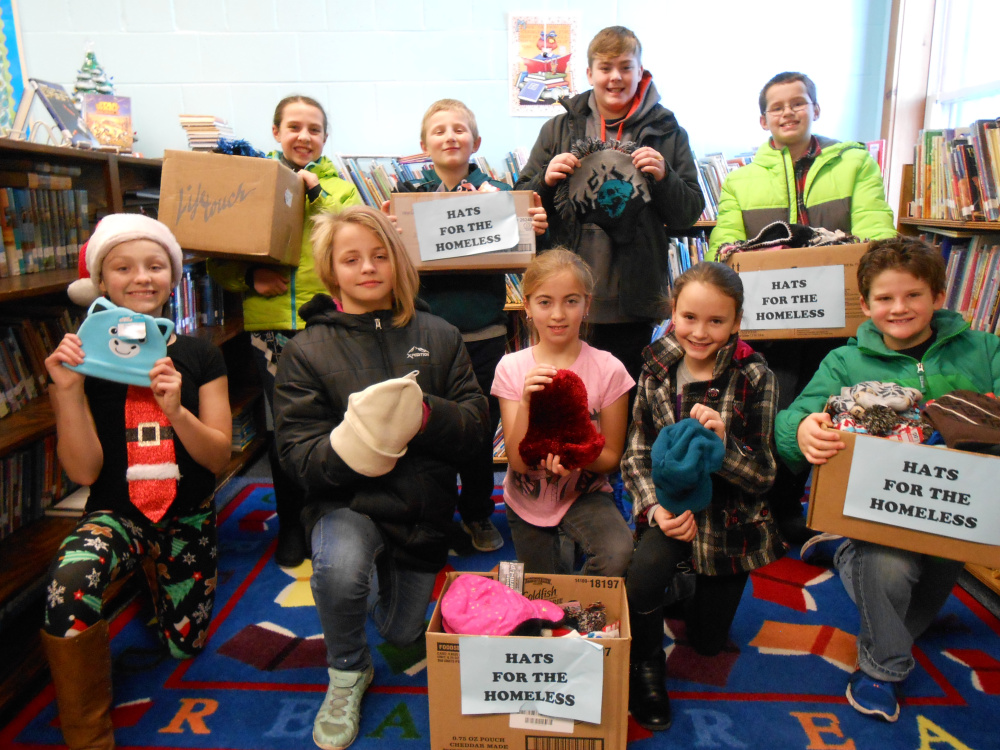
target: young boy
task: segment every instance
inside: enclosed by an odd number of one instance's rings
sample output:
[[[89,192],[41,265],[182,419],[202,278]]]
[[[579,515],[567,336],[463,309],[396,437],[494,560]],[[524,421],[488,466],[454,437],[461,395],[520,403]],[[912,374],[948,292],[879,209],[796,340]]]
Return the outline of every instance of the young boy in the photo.
[[[568,112],[545,122],[515,188],[537,190],[548,213],[552,244],[562,245],[577,253],[589,264],[598,282],[589,314],[590,344],[614,354],[637,381],[642,367],[641,351],[650,341],[653,322],[663,318],[662,300],[668,295],[667,250],[669,234],[685,232],[698,218],[705,204],[697,179],[697,170],[685,130],[679,126],[674,114],[659,104],[660,97],[648,71],[641,65],[641,44],[633,32],[619,25],[601,30],[589,44],[587,77],[592,89],[562,103]],[[561,215],[556,209],[555,198],[560,183],[570,178],[581,162],[570,150],[585,138],[636,143],[631,159],[635,169],[649,176],[650,207],[638,214],[633,240],[617,244],[609,232],[576,216]]]
[[[937,398],[957,388],[983,393],[1000,391],[1000,338],[989,333],[971,330],[959,314],[942,309],[945,293],[945,265],[939,253],[916,238],[899,237],[875,242],[860,261],[857,274],[863,312],[870,318],[859,327],[856,337],[827,356],[810,382],[788,409],[777,414],[775,435],[779,454],[794,469],[803,470],[810,464],[822,464],[845,447],[824,408],[829,395],[840,394],[840,388],[871,380],[918,388],[926,399]],[[913,670],[912,646],[948,599],[963,563],[822,533],[801,547],[804,562],[832,561],[862,616],[857,640],[859,669],[851,676],[847,689],[848,701],[860,712],[894,722],[900,714],[896,687]]]
[[[421,279],[420,297],[429,304],[432,313],[443,318],[460,330],[480,387],[489,399],[491,436],[495,434],[500,420],[499,403],[490,393],[495,370],[506,349],[506,283],[503,273],[492,272],[483,274],[451,273],[425,274]],[[459,100],[443,99],[433,103],[424,114],[420,136],[421,149],[430,156],[434,166],[433,176],[419,182],[400,182],[398,192],[435,192],[511,190],[508,184],[490,179],[470,159],[481,145],[475,114]],[[460,468],[461,490],[458,507],[464,529],[471,537],[471,546],[480,551],[493,551],[503,546],[503,539],[489,518],[493,512],[494,471],[492,441],[488,441],[476,459]],[[547,225],[544,208],[530,208],[536,234],[544,234]],[[459,554],[469,546],[468,536],[453,529],[451,546]]]
[[[812,134],[812,125],[821,116],[815,84],[809,77],[796,71],[777,74],[765,84],[759,95],[760,126],[771,135],[758,149],[751,164],[728,175],[722,189],[716,226],[711,233],[709,259],[715,258],[720,245],[754,237],[770,223],[780,221],[844,231],[862,238],[881,239],[895,236],[893,214],[884,197],[884,188],[879,168],[862,143],[842,142]],[[845,341],[823,340],[767,342],[758,347],[779,379],[779,408],[787,408],[827,354]],[[801,502],[807,475],[797,475],[779,463],[775,484],[769,494],[769,502],[787,541],[801,544],[810,536],[803,519]]]
[[[784,72],[775,76],[765,84],[759,95],[760,125],[771,137],[759,148],[750,164],[729,174],[723,184],[716,225],[710,237],[710,255],[713,260],[720,245],[756,236],[769,223],[781,221],[843,231],[865,239],[881,239],[895,236],[893,213],[885,199],[883,181],[877,165],[862,143],[842,142],[812,134],[812,125],[820,116],[815,84],[808,76],[797,72]]]

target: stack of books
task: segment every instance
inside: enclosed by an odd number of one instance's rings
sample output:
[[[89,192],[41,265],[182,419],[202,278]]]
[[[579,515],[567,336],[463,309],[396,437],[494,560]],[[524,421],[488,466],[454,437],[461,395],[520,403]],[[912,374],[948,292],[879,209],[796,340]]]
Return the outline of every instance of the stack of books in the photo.
[[[221,137],[232,139],[234,134],[232,129],[223,118],[213,115],[182,114],[178,117],[187,137],[189,149],[196,151],[212,151]]]
[[[924,237],[929,240],[940,239],[940,248],[947,261],[945,307],[961,314],[973,329],[1000,333],[1000,244],[996,235],[977,235],[971,238]]]

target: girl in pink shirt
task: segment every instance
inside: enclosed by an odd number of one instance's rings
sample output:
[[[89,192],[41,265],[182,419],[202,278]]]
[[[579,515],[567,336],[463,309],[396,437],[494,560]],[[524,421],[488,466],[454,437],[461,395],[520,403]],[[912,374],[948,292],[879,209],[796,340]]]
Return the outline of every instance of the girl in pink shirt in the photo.
[[[633,546],[632,533],[615,504],[607,474],[618,470],[627,429],[628,391],[636,384],[620,361],[610,354],[587,345],[579,335],[591,301],[594,282],[589,267],[576,254],[564,249],[555,249],[537,256],[527,267],[522,283],[527,319],[537,332],[538,344],[505,356],[498,365],[491,393],[499,398],[508,468],[503,487],[507,516],[517,557],[530,573],[568,573],[561,561],[561,534],[583,549],[587,559],[582,572],[589,575],[622,576],[629,565]],[[582,379],[587,391],[589,412],[597,430],[606,438],[601,454],[587,466],[570,470],[563,466],[559,455],[549,454],[539,466],[527,466],[517,450],[528,429],[530,395],[545,388],[559,369],[570,369]]]

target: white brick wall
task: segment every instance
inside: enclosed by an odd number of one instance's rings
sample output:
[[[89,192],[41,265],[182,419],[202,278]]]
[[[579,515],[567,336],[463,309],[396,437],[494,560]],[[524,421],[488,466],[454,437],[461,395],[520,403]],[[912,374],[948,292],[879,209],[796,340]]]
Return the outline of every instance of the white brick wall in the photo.
[[[167,148],[187,148],[177,117],[181,112],[209,112],[227,118],[239,135],[265,151],[272,147],[271,118],[276,101],[292,92],[312,95],[326,105],[331,121],[328,153],[412,153],[418,150],[420,116],[437,97],[463,99],[477,114],[484,145],[480,153],[496,164],[510,147],[531,146],[544,119],[512,117],[507,113],[507,13],[524,12],[581,12],[580,59],[593,33],[616,22],[635,29],[644,45],[643,63],[652,71],[664,105],[675,111],[698,153],[720,150],[731,154],[754,147],[764,139],[757,120],[756,93],[770,76],[784,69],[801,69],[816,79],[823,115],[815,130],[839,138],[868,140],[878,137],[889,0],[844,0],[832,11],[824,0],[800,0],[787,22],[775,17],[777,8],[770,0],[720,0],[694,4],[684,0],[478,0],[469,3],[450,0],[22,0],[19,5],[25,75],[72,85],[89,43],[121,94],[131,96],[141,151],[155,157]]]

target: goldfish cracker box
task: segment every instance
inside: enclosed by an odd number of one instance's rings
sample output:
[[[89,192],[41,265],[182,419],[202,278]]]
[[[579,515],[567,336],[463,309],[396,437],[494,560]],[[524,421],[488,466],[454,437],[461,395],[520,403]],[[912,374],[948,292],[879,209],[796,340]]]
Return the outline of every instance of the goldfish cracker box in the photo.
[[[163,160],[158,218],[171,229],[182,248],[208,256],[262,263],[297,265],[302,241],[305,193],[302,181],[295,173],[276,160],[220,154],[167,150]]]
[[[787,248],[734,253],[725,262],[739,273],[744,285],[744,307],[740,336],[748,341],[805,338],[844,338],[856,335],[857,327],[866,319],[861,309],[857,278],[857,269],[861,256],[868,250],[868,243],[803,248]]]
[[[814,468],[807,523],[810,528],[883,545],[1000,569],[1000,505],[996,501],[996,477],[1000,475],[1000,457],[844,432],[839,435],[847,447],[825,463]]]
[[[444,632],[440,602],[459,573],[451,571],[448,575],[426,633],[431,749],[436,750],[513,750],[584,747],[623,750],[626,746],[630,633],[624,582],[621,578],[525,574],[522,593],[530,599],[544,599],[560,605],[575,601],[584,607],[599,602],[605,605],[608,624],[619,620],[619,636],[599,639],[457,635]],[[589,652],[565,670],[550,665],[563,663],[549,652],[559,649],[575,648]],[[503,702],[508,712],[481,713],[483,703],[491,701]],[[593,706],[596,700],[600,708],[590,708],[583,718],[572,716],[583,706]],[[496,579],[496,573],[473,574]],[[463,705],[476,712],[463,714]],[[602,675],[595,677],[594,666]]]

